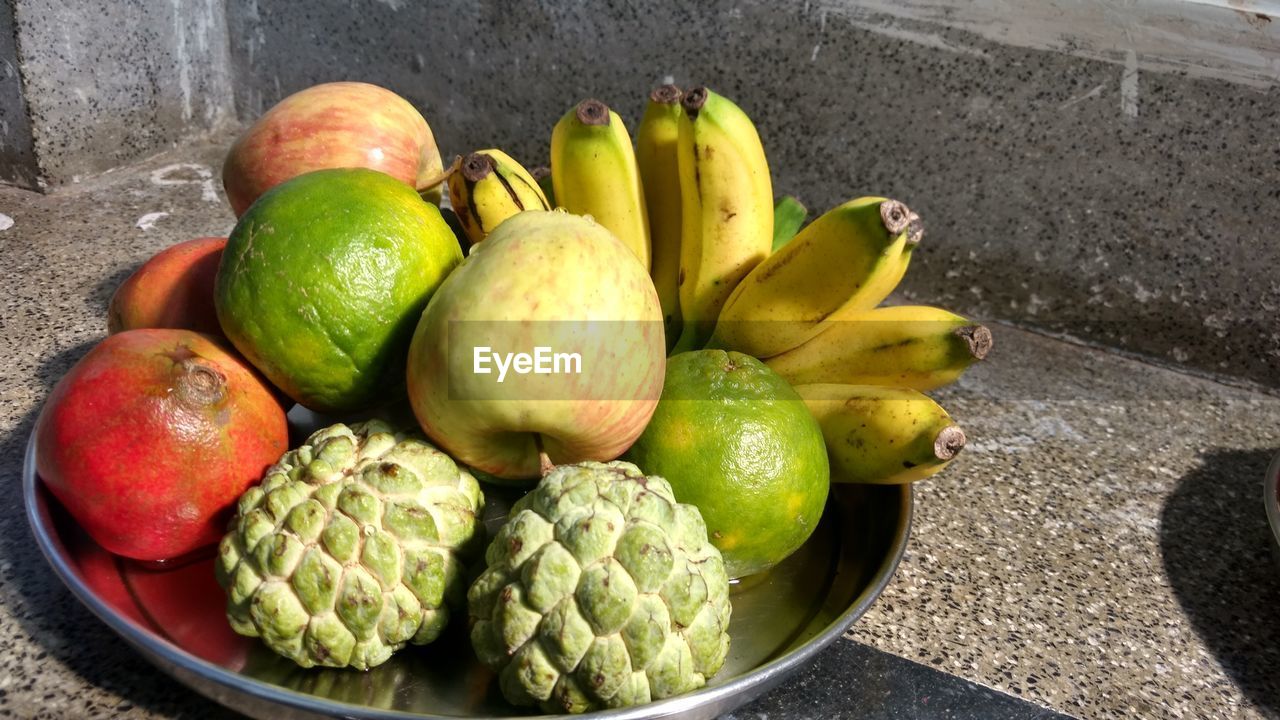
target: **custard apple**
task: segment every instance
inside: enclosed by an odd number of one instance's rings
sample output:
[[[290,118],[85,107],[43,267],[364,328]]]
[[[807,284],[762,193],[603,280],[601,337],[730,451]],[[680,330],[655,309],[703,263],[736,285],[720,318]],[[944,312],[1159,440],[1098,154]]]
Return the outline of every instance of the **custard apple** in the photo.
[[[464,596],[463,561],[484,542],[478,518],[484,500],[476,479],[416,434],[399,433],[379,420],[349,426],[338,424],[318,431],[268,469],[261,483],[242,494],[230,531],[221,541],[216,566],[220,583],[228,593],[227,616],[234,630],[243,635],[261,637],[268,647],[304,667],[323,666],[365,669],[381,664],[408,642],[425,645],[437,638],[450,618],[450,605],[460,609]]]
[[[536,488],[517,502],[486,552],[487,569],[475,580],[468,593],[472,645],[481,661],[498,672],[503,695],[514,705],[540,705],[546,712],[577,712],[639,704],[696,689],[723,666],[729,646],[729,584],[720,553],[709,541],[697,507],[676,502],[669,484],[662,477],[646,476],[633,464],[617,461],[558,466],[545,476]]]

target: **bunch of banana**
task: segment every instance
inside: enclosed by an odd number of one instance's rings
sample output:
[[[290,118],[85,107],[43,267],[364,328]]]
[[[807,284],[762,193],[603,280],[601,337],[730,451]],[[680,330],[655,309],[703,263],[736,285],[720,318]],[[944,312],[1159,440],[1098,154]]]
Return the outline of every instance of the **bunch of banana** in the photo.
[[[629,134],[620,117],[601,101],[588,98],[563,116],[553,129],[551,141],[551,178],[557,205],[574,214],[590,215],[627,245],[646,268],[650,267],[649,225],[636,157]]]
[[[733,102],[701,86],[685,92],[670,84],[653,90],[637,130],[635,152],[619,116],[598,100],[583,101],[560,120],[552,135],[550,178],[557,204],[572,212],[591,215],[631,247],[650,270],[663,311],[668,347],[673,353],[709,347],[740,351],[761,359],[795,386],[824,431],[834,482],[906,483],[937,473],[962,449],[966,436],[939,405],[922,393],[955,381],[969,366],[985,357],[993,344],[989,329],[943,309],[924,306],[879,306],[901,281],[924,234],[921,218],[901,202],[883,197],[861,197],[836,206],[805,226],[808,210],[793,197],[774,199],[768,164],[758,132],[749,117]]]
[[[447,181],[451,204],[471,244],[479,243],[502,221],[523,210],[550,210],[550,205],[534,177],[520,164],[501,150],[491,148],[470,153],[462,158],[456,170],[450,174]]]
[[[966,435],[937,403],[922,393],[955,381],[971,364],[985,358],[993,343],[989,329],[945,310],[924,306],[876,307],[898,286],[924,233],[920,217],[898,201],[880,197],[862,197],[829,210],[787,241],[784,227],[774,253],[741,281],[722,309],[710,345],[755,355],[794,385],[823,429],[834,483],[908,483],[937,473],[961,451]]]

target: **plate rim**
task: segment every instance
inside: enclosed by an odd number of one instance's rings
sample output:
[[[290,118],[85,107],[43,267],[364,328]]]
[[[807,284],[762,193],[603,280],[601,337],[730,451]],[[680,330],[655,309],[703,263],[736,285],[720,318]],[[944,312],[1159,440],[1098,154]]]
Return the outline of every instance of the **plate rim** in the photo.
[[[1280,486],[1280,452],[1277,452],[1270,462],[1264,482],[1263,498],[1267,517],[1273,539],[1273,549],[1280,552]]]
[[[914,494],[911,484],[899,485],[898,524],[888,552],[874,572],[872,580],[855,601],[822,630],[800,646],[723,684],[708,686],[678,696],[631,707],[574,715],[524,715],[478,716],[437,715],[375,708],[326,699],[255,680],[192,654],[108,607],[83,581],[78,571],[70,565],[51,527],[46,525],[37,491],[36,454],[36,428],[32,429],[27,441],[22,474],[23,503],[28,524],[45,559],[68,590],[90,612],[171,678],[218,704],[235,709],[201,685],[186,680],[188,674],[214,684],[220,689],[272,704],[319,715],[338,715],[379,720],[524,720],[535,718],[581,718],[585,720],[638,720],[673,716],[741,696],[740,705],[771,689],[846,632],[872,606],[892,580],[905,553],[913,522]],[[1272,479],[1280,468],[1280,456],[1276,458],[1269,473]],[[1269,492],[1275,493],[1274,481]]]

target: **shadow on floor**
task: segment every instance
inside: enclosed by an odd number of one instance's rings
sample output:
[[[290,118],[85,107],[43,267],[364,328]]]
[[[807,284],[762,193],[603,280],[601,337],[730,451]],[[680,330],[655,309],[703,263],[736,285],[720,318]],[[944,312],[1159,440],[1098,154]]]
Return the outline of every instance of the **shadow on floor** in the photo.
[[[1165,569],[1178,600],[1199,636],[1243,693],[1271,717],[1280,713],[1280,615],[1280,565],[1272,555],[1273,540],[1262,501],[1263,481],[1274,451],[1208,450],[1202,457],[1202,466],[1183,477],[1174,493],[1169,497],[1162,512],[1160,541]]]
[[[47,697],[48,711],[67,717],[107,716],[126,712],[133,706],[163,716],[232,720],[241,716],[204,699],[161,672],[122,643],[121,639],[82,606],[56,577],[37,548],[26,519],[24,502],[14,493],[0,508],[0,565],[9,564],[0,583],[0,601],[31,641],[33,654],[21,655],[10,648],[9,666],[14,670],[4,699],[22,716],[39,708],[22,704],[41,702],[32,693],[38,683],[46,692],[54,688],[67,692],[65,697]],[[41,408],[33,407],[0,441],[4,466],[0,474],[3,485],[16,491],[20,486],[27,441]],[[90,341],[57,354],[45,361],[36,372],[47,396],[57,379],[96,344]],[[53,686],[39,676],[72,672],[86,683],[121,697],[122,703],[106,708],[92,703],[112,700],[111,696],[73,696],[77,685]]]
[[[141,263],[120,269],[114,273],[103,278],[85,299],[86,303],[95,316],[103,318],[103,330],[106,330],[106,320],[111,299],[120,285],[140,267]]]

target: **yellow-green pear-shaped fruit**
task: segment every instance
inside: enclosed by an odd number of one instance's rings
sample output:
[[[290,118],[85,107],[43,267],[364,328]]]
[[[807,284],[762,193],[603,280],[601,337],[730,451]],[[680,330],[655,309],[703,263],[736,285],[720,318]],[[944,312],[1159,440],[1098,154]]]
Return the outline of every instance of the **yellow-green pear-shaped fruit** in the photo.
[[[665,374],[665,347],[660,306],[652,281],[626,245],[594,220],[558,211],[527,211],[516,214],[497,227],[446,280],[424,312],[411,343],[408,361],[408,391],[416,416],[427,435],[458,460],[500,479],[534,479],[547,459],[556,465],[590,460],[609,461],[623,453],[642,432],[656,406]]]

